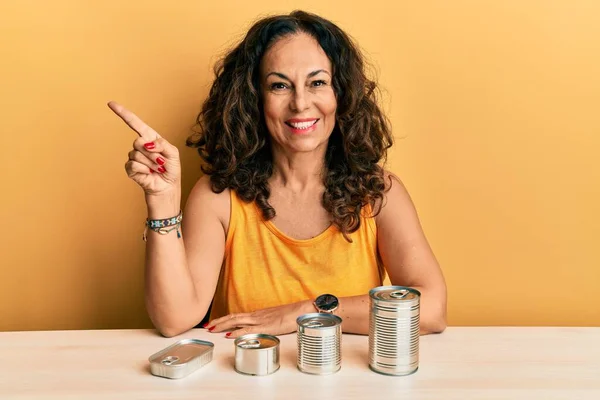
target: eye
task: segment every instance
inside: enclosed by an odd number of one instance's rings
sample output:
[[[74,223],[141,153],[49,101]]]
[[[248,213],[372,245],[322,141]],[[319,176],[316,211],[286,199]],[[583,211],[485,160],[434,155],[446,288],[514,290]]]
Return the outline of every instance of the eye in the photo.
[[[328,83],[323,80],[315,80],[317,81],[313,81],[312,84],[313,87],[318,87],[328,85],[326,84]]]
[[[285,83],[281,82],[275,82],[270,85],[270,89],[273,90],[283,90],[287,88],[287,86]]]

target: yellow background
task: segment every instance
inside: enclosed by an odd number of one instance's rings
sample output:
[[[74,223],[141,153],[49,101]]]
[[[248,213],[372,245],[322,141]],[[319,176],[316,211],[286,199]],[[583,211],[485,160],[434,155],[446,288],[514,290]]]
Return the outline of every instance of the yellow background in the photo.
[[[218,55],[236,42],[257,16],[303,8],[330,18],[354,37],[376,67],[397,141],[387,166],[402,177],[414,198],[427,234],[444,271],[449,289],[449,324],[458,325],[600,325],[600,158],[600,3],[596,1],[468,1],[294,1],[272,0],[242,1],[60,1],[3,1],[0,6],[0,107],[1,231],[0,330],[127,328],[150,326],[143,304],[143,243],[140,238],[146,211],[141,190],[126,177],[123,166],[135,136],[104,104],[113,98],[130,108],[180,148],[184,165],[184,196],[199,176],[199,157],[183,145],[212,80],[211,68]]]

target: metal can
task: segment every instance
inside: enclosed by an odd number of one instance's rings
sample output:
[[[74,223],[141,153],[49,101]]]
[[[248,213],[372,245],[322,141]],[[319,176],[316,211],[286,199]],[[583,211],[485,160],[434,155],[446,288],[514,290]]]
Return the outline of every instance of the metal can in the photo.
[[[278,338],[274,336],[262,334],[249,334],[239,337],[234,341],[235,349],[235,370],[240,373],[250,375],[268,375],[277,371],[280,366],[279,346],[280,342]]]
[[[342,319],[332,314],[322,313],[308,313],[297,318],[297,343],[298,347],[297,362],[298,369],[302,372],[310,374],[323,375],[335,373],[341,369],[341,327]]]
[[[210,342],[196,339],[184,339],[150,356],[149,360],[152,374],[158,376],[173,379],[177,379],[185,377],[208,363],[212,360],[214,344]]]
[[[419,362],[419,353],[420,291],[411,288],[400,286],[380,286],[369,291],[370,302],[369,349],[369,367],[376,372],[388,375],[408,375],[417,371]]]

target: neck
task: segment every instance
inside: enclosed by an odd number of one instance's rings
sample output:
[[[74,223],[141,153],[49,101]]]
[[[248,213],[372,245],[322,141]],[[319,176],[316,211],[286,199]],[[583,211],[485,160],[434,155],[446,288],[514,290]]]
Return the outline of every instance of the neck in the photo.
[[[324,165],[326,146],[322,146],[323,148],[311,152],[293,153],[286,153],[277,148],[273,147],[273,174],[271,178],[271,184],[289,189],[297,193],[323,186],[322,185],[322,174]]]

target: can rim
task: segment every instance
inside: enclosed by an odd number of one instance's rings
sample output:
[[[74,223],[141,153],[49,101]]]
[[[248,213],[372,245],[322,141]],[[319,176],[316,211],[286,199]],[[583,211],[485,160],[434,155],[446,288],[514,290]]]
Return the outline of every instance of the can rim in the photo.
[[[329,328],[333,328],[337,326],[342,324],[342,319],[338,316],[334,314],[324,313],[307,313],[309,314],[304,314],[297,317],[296,322],[298,326],[302,326],[305,328],[316,329],[320,329],[323,327],[311,326],[304,326],[300,324],[307,319],[313,318],[320,317],[334,321],[336,325],[325,327],[325,329]]]
[[[421,295],[420,291],[416,289],[409,287],[394,285],[390,285],[388,286],[381,286],[373,288],[369,292],[369,297],[376,300],[380,300],[393,302],[395,301],[402,302],[400,301],[414,300],[412,299],[404,299],[400,298],[396,299],[383,299],[375,298],[375,294],[385,291],[407,291],[408,293],[412,293],[420,297]]]
[[[234,344],[237,348],[240,348],[245,350],[260,349],[264,349],[278,347],[280,343],[280,341],[277,337],[273,335],[264,334],[258,333],[260,334],[247,334],[239,337],[235,339]],[[243,347],[238,344],[241,342],[247,340],[255,340],[258,339],[268,339],[273,341],[275,343],[271,346],[267,347]]]

